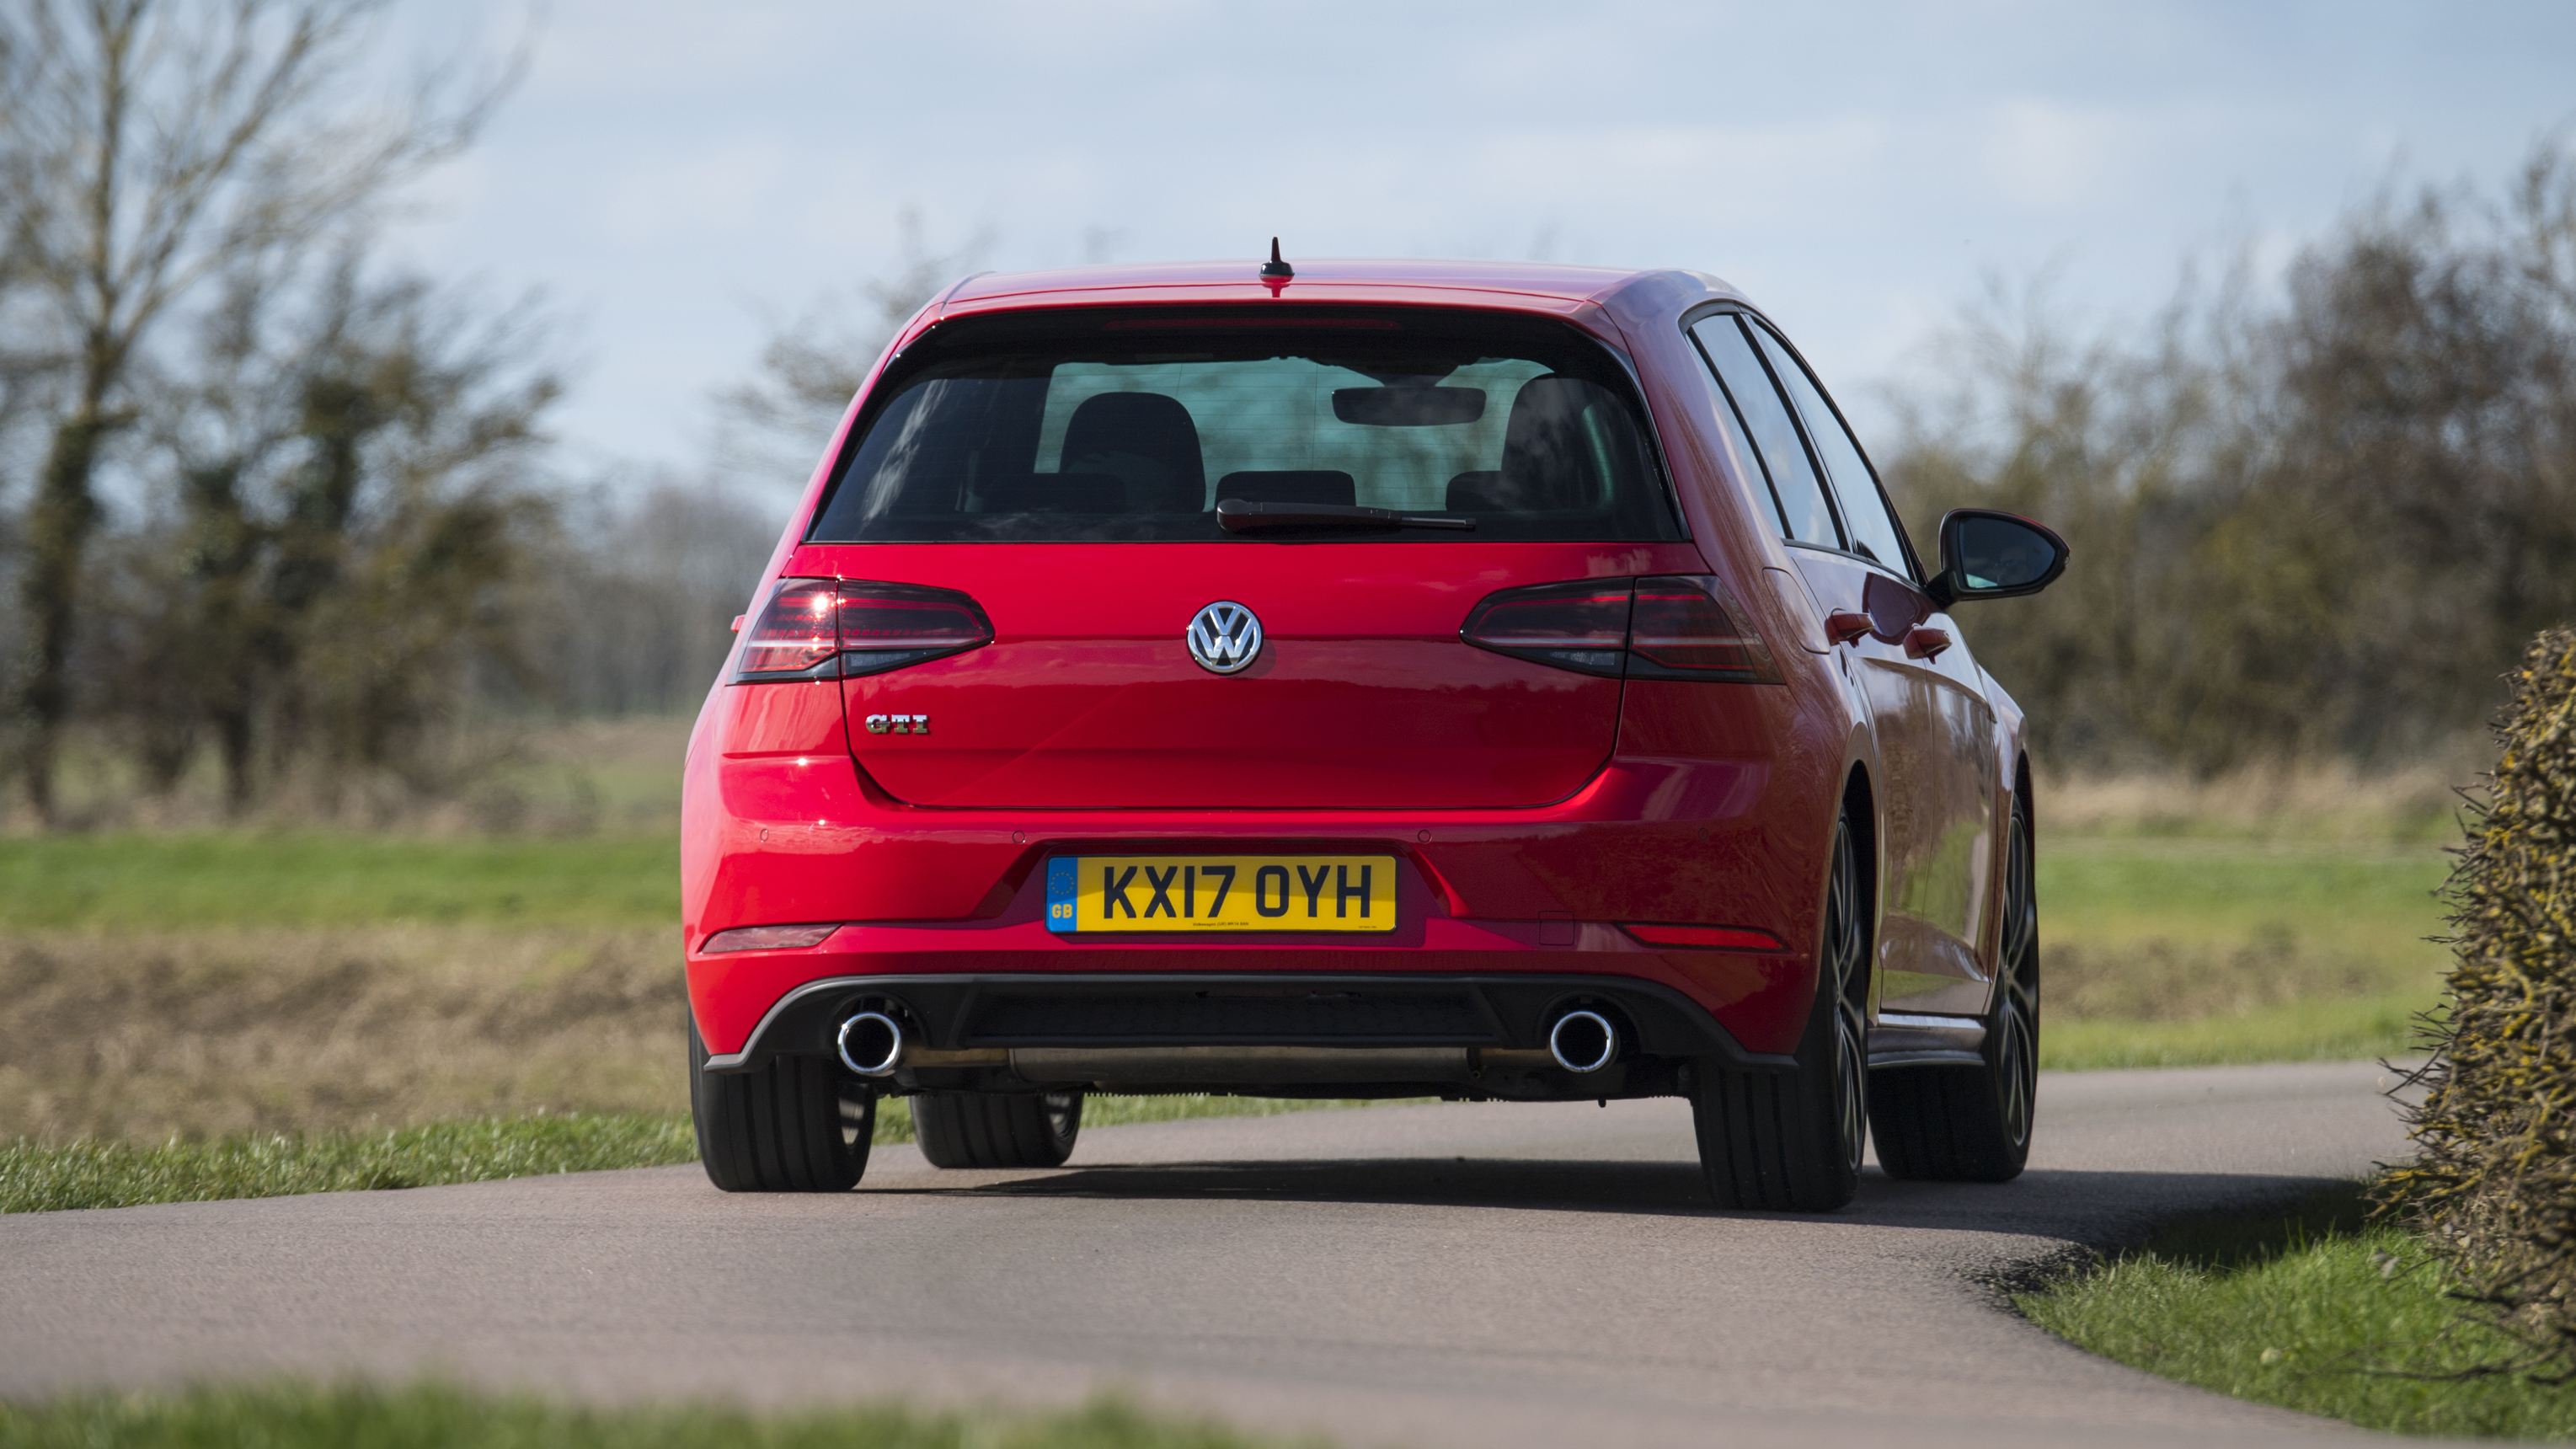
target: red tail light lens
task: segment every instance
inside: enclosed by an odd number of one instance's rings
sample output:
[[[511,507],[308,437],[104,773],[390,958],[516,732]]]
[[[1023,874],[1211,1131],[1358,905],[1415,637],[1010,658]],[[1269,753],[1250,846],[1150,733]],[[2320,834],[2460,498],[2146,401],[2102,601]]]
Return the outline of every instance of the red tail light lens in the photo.
[[[784,579],[745,634],[737,667],[737,680],[837,677],[837,588],[832,580]]]
[[[1479,602],[1460,631],[1462,640],[1470,645],[1586,674],[1615,678],[1622,676],[1634,581],[1625,578],[1538,586],[1501,591]]]
[[[1749,617],[1716,577],[1667,576],[1638,579],[1629,640],[1629,676],[1777,684],[1782,679],[1764,641],[1741,621]]]
[[[1737,621],[1748,618],[1721,581],[1713,577],[1661,576],[1546,585],[1501,591],[1480,601],[1462,628],[1461,639],[1470,645],[1578,672],[1605,677],[1657,678],[1749,683],[1779,683],[1782,679],[1762,638]]]
[[[987,616],[971,597],[961,592],[911,585],[844,580],[840,587],[840,637],[845,678],[869,675],[980,647],[993,641],[993,631]]]
[[[994,638],[989,620],[971,597],[959,592],[916,585],[855,581],[784,579],[745,636],[735,676],[736,683],[866,676],[983,646]]]

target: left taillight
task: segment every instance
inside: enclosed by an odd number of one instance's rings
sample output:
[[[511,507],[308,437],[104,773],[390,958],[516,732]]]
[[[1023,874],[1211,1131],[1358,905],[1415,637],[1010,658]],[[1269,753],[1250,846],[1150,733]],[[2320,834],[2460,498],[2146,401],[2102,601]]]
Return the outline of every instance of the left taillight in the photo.
[[[993,641],[991,623],[978,604],[965,593],[925,586],[857,580],[782,579],[745,634],[734,682],[770,682],[872,675],[977,648]]]

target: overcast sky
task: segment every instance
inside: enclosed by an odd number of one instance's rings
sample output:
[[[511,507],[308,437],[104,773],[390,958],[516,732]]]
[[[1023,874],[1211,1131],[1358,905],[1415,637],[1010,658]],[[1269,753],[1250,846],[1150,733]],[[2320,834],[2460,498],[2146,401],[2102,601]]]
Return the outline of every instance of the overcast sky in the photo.
[[[916,207],[934,251],[990,237],[980,265],[1003,271],[1089,261],[1257,257],[1277,232],[1290,256],[1520,257],[1713,271],[1743,287],[1782,322],[1868,425],[1873,383],[1924,363],[1923,338],[1992,276],[2061,268],[2056,296],[2095,324],[2143,314],[2170,293],[2186,254],[2278,261],[2388,179],[2502,181],[2540,136],[2576,118],[2576,5],[2564,3],[1949,3],[1803,4],[1326,3],[876,4],[788,0],[554,0],[535,32],[534,66],[477,151],[424,185],[399,243],[414,260],[505,293],[541,287],[564,316],[577,387],[557,420],[576,465],[700,465],[709,450],[712,391],[747,374],[771,327],[898,266],[901,212]],[[400,45],[452,48],[462,15],[493,45],[527,29],[525,9],[495,1],[479,11],[441,5],[404,16]]]

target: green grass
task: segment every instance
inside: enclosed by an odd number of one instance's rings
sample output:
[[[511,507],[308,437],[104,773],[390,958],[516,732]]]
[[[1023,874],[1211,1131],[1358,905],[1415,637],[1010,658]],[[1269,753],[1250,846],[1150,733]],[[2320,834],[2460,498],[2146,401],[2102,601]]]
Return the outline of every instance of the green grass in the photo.
[[[2081,1347],[2151,1372],[2224,1393],[2401,1434],[2576,1440],[2576,1388],[2536,1385],[2511,1375],[2449,1376],[2509,1359],[2511,1347],[2491,1331],[2464,1321],[2419,1248],[2392,1226],[2366,1224],[2360,1184],[2347,1184],[2269,1212],[2214,1215],[2180,1223],[2107,1265],[2013,1300],[2026,1315]]]
[[[766,1415],[714,1404],[602,1409],[555,1403],[527,1395],[490,1396],[435,1382],[394,1388],[278,1382],[240,1387],[203,1387],[179,1394],[70,1396],[40,1405],[0,1405],[0,1449],[331,1449],[360,1444],[375,1449],[720,1449],[1094,1449],[1245,1449],[1278,1442],[1101,1398],[1077,1410],[1043,1415],[929,1412],[894,1403]]]
[[[427,837],[298,832],[273,834],[108,834],[0,840],[0,929],[311,926],[412,921],[442,924],[621,926],[678,921],[678,849],[676,833],[636,837]]]
[[[2111,948],[2161,939],[2183,947],[2289,948],[2399,973],[2439,970],[2445,951],[2424,938],[2443,932],[2442,909],[2434,895],[2448,874],[2451,859],[2439,846],[2347,846],[2175,840],[2051,838],[2041,843],[2038,884],[2044,942]]]
[[[2405,993],[2352,998],[2313,999],[2257,1008],[2238,1014],[2175,1022],[2043,1016],[2040,1065],[2047,1070],[2091,1070],[2139,1067],[2174,1067],[2288,1061],[2346,1061],[2415,1056],[2423,1050],[2415,1040],[2415,1017],[2435,1003],[2425,994]]]
[[[0,1213],[113,1207],[355,1190],[385,1190],[539,1175],[693,1163],[698,1159],[692,1126],[685,1115],[599,1114],[465,1120],[379,1133],[258,1134],[148,1146],[124,1143],[0,1144]],[[1265,1116],[1311,1109],[1366,1105],[1347,1101],[1187,1095],[1087,1097],[1082,1121],[1089,1127],[1227,1116]],[[915,1131],[907,1108],[887,1102],[878,1112],[873,1139],[878,1144],[910,1143]]]
[[[276,1196],[325,1191],[388,1189],[694,1161],[695,1143],[686,1117],[637,1114],[469,1120],[377,1133],[269,1134],[149,1146],[91,1142],[51,1148],[24,1142],[0,1146],[0,1213]]]
[[[2438,1005],[2448,949],[2428,939],[2446,931],[2438,890],[2451,860],[2438,846],[2338,845],[2121,837],[2043,840],[2039,856],[2043,948],[2043,1066],[2066,1069],[2380,1057],[2414,1052],[2414,1017]]]

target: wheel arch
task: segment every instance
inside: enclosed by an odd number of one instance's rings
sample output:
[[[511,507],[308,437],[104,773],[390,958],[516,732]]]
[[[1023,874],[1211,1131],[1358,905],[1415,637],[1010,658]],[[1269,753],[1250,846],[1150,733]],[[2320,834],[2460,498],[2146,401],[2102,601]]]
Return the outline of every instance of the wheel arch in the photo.
[[[1885,873],[1882,855],[1884,834],[1879,816],[1878,792],[1867,761],[1855,759],[1847,767],[1838,803],[1839,819],[1849,822],[1856,833],[1856,853],[1861,873],[1860,898],[1868,904],[1863,914],[1863,968],[1868,974],[1866,1001],[1867,1020],[1876,1022],[1883,986],[1878,957],[1885,907],[1881,886]]]

